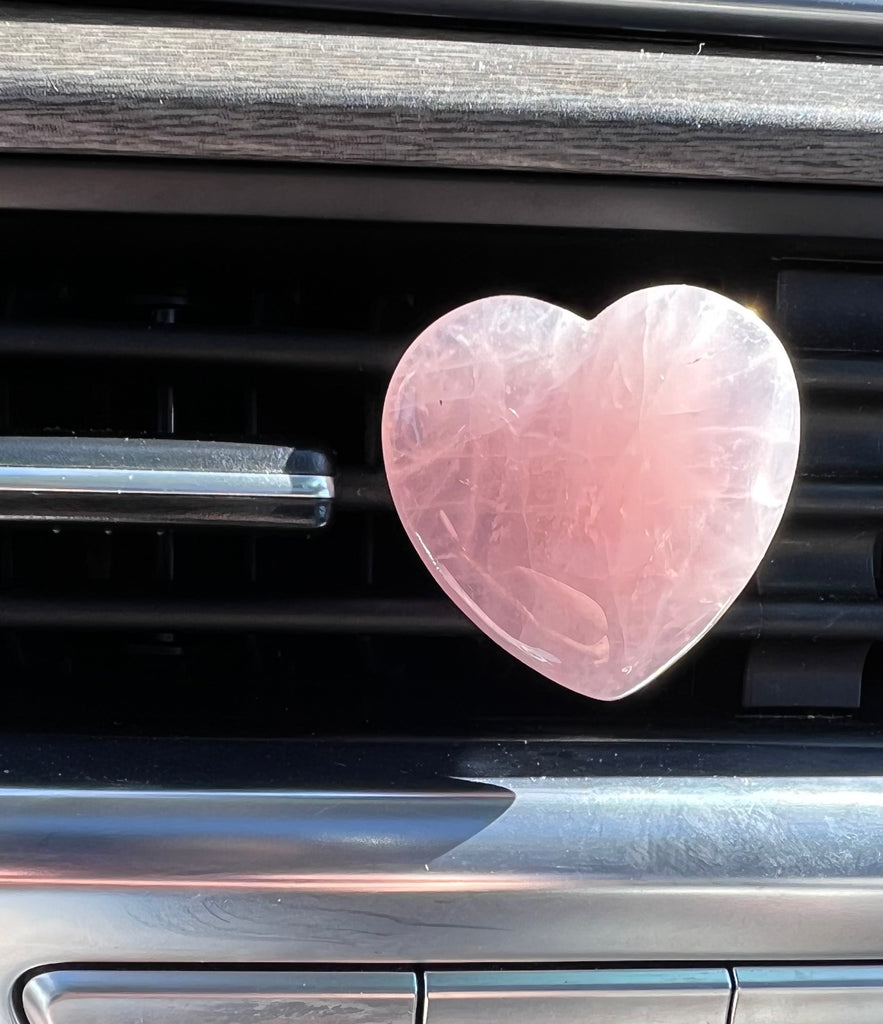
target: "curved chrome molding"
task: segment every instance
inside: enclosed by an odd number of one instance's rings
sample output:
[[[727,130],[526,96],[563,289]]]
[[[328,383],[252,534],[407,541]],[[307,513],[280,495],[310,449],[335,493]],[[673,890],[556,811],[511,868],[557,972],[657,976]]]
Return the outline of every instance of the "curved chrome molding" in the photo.
[[[178,19],[156,16],[0,5],[0,149],[8,152],[103,154],[551,171],[860,184],[883,184],[878,142],[883,128],[883,65],[716,55],[692,48],[681,53],[463,39],[419,38],[415,33],[363,32],[270,22]]]
[[[601,775],[590,777],[482,777],[430,789],[346,791],[339,789],[234,792],[7,789],[0,791],[0,959],[6,983],[41,964],[73,962],[159,962],[418,963],[810,960],[879,958],[883,936],[883,776]]]

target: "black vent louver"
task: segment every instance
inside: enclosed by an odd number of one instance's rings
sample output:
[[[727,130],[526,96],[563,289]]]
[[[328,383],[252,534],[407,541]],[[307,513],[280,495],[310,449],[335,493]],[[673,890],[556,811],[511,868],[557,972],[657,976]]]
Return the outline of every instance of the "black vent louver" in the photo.
[[[0,656],[8,728],[92,732],[306,735],[548,734],[625,727],[725,725],[741,715],[818,713],[874,717],[880,706],[878,639],[883,636],[878,537],[883,516],[883,330],[876,295],[883,273],[852,273],[842,244],[797,252],[787,240],[579,231],[17,214],[4,217],[0,285],[0,430],[7,435],[159,436],[292,444],[328,451],[339,465],[337,512],[330,528],[312,533],[212,529],[3,524],[0,528]],[[398,527],[383,482],[377,427],[386,380],[403,345],[440,312],[481,295],[514,292],[537,295],[590,315],[627,290],[665,281],[686,281],[718,289],[779,320],[796,360],[803,391],[805,425],[801,475],[783,531],[752,586],[697,651],[645,693],[616,705],[597,705],[545,682],[486,642],[437,592]],[[840,295],[845,310],[866,309],[861,325],[828,314]]]

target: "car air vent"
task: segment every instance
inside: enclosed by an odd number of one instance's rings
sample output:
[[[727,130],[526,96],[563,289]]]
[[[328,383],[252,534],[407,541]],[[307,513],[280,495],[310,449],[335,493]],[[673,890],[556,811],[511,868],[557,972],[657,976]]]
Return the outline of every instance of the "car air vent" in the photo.
[[[6,437],[176,440],[289,446],[326,454],[335,464],[335,506],[331,523],[319,530],[215,524],[4,522],[0,526],[0,654],[6,729],[79,733],[402,736],[553,735],[646,728],[704,729],[777,716],[844,716],[872,722],[881,712],[880,532],[883,527],[883,386],[881,284],[867,245],[854,253],[832,243],[653,232],[16,213],[4,215],[0,284],[0,428]],[[502,654],[446,603],[413,554],[392,512],[383,481],[377,426],[386,382],[402,346],[436,315],[466,300],[503,291],[535,295],[591,315],[627,290],[664,281],[697,283],[725,292],[780,323],[797,362],[807,412],[801,478],[780,538],[745,594],[699,649],[647,691],[616,705],[600,705],[563,691]]]

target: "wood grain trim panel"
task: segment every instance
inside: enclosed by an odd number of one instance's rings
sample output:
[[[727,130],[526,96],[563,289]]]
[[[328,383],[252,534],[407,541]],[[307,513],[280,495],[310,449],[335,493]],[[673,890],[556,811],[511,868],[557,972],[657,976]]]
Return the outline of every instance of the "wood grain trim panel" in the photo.
[[[883,185],[883,65],[670,53],[308,30],[267,22],[266,29],[141,23],[115,16],[114,21],[22,18],[0,4],[0,150],[23,153],[106,154],[522,170]]]

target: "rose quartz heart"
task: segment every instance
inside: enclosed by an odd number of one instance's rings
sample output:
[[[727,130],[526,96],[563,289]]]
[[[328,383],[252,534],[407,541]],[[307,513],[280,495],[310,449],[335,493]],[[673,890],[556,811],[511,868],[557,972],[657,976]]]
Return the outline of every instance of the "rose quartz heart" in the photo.
[[[516,295],[487,298],[453,310],[428,327],[407,350],[392,377],[383,411],[383,451],[392,497],[407,533],[441,587],[462,611],[501,646],[545,676],[582,694],[606,700],[618,699],[645,685],[683,654],[717,621],[753,575],[780,522],[794,477],[799,437],[799,400],[793,369],[778,338],[753,312],[716,293],[689,286],[664,286],[631,293],[590,321],[546,302]]]

